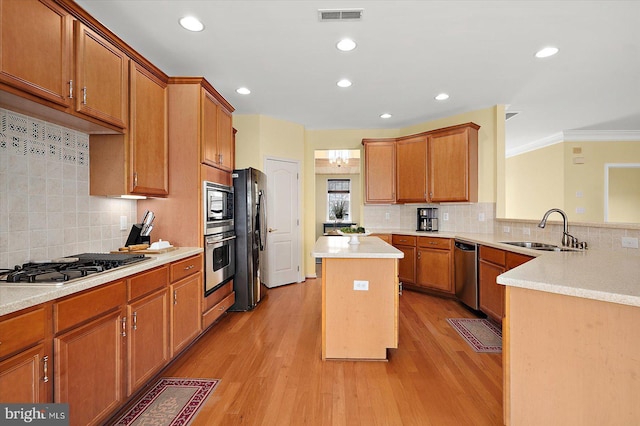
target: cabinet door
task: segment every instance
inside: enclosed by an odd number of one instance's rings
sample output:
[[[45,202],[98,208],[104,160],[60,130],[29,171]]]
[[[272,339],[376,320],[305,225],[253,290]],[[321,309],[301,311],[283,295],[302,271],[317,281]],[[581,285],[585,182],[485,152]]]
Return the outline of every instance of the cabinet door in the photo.
[[[31,0],[9,1],[5,0],[0,2],[0,81],[36,96],[63,106],[70,106],[69,100],[71,73],[72,18],[67,12],[50,0]]]
[[[234,155],[232,121],[232,115],[220,106],[218,106],[218,143],[219,167],[225,170],[232,170],[234,167]]]
[[[129,137],[131,164],[131,192],[135,194],[148,195],[168,195],[168,144],[167,121],[167,85],[157,77],[136,62],[131,60],[130,105],[130,130]]]
[[[129,72],[128,65],[129,59],[123,52],[78,21],[75,21],[75,62],[76,66],[75,75],[75,107],[77,111],[121,128],[126,128],[128,94],[128,82]]]
[[[33,348],[24,351],[4,361],[0,362],[0,401],[3,403],[47,403],[47,388],[49,381],[49,360],[45,353],[44,346],[41,344]]]
[[[79,426],[99,424],[124,402],[123,381],[124,367],[123,356],[126,346],[126,329],[123,325],[123,318],[120,310],[103,316],[96,320],[54,338],[54,390],[54,403],[68,403],[70,407],[70,424]]]
[[[480,310],[492,318],[497,321],[501,321],[504,314],[504,286],[497,284],[497,276],[505,272],[505,268],[482,260],[479,260],[479,300]]]
[[[398,140],[396,143],[396,202],[424,202],[427,198],[427,140],[426,136],[420,136],[407,139]]]
[[[434,133],[428,137],[428,170],[429,197],[432,202],[461,201],[477,202],[477,129],[470,126],[463,127]]]
[[[171,346],[171,357],[175,356],[199,334],[201,330],[201,300],[203,296],[202,274],[197,274],[179,281],[171,286],[171,329],[170,348]]]
[[[416,277],[416,284],[423,287],[453,294],[452,265],[452,254],[450,250],[445,250],[418,248],[417,254]]]
[[[365,142],[365,181],[366,203],[390,204],[395,203],[395,142],[390,141],[388,142]]]
[[[202,89],[202,104],[201,108],[202,112],[202,128],[201,159],[202,163],[217,167],[219,162],[218,151],[218,106],[213,97],[208,91]]]
[[[127,397],[131,395],[137,388],[148,380],[162,367],[168,362],[168,327],[167,304],[167,290],[163,289],[129,305],[128,309],[129,327],[128,340],[129,344],[128,359]]]
[[[414,284],[416,281],[416,247],[404,246],[393,246],[404,253],[404,258],[399,259],[398,266],[398,275],[399,281],[405,284]]]

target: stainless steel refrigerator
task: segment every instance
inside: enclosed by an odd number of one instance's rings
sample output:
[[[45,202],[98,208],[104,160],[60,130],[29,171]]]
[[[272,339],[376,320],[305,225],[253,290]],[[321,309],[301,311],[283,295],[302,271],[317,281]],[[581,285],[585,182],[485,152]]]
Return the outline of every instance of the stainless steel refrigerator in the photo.
[[[259,170],[252,168],[234,170],[232,175],[235,198],[234,203],[234,219],[236,238],[236,266],[234,280],[235,302],[229,310],[233,311],[247,311],[255,308],[262,298],[261,273],[261,261],[264,256],[266,248],[266,175]]]

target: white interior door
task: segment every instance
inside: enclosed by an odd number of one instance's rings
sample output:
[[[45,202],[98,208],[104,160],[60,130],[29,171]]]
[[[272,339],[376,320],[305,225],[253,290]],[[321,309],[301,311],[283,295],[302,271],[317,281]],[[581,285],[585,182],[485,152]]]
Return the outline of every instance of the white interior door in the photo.
[[[274,287],[299,281],[300,262],[299,247],[299,239],[300,235],[298,197],[299,189],[298,174],[299,166],[298,162],[285,160],[267,158],[266,163],[267,186],[266,190],[267,200],[267,236],[266,249],[267,259],[263,281],[267,287]]]

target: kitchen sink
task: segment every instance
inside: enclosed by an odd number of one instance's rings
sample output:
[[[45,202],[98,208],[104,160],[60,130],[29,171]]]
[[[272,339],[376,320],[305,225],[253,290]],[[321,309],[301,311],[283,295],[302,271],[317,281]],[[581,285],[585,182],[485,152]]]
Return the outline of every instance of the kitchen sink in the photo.
[[[577,251],[577,249],[570,248],[566,247],[561,247],[551,244],[535,242],[521,241],[504,241],[501,243],[520,247],[538,250],[547,251]]]

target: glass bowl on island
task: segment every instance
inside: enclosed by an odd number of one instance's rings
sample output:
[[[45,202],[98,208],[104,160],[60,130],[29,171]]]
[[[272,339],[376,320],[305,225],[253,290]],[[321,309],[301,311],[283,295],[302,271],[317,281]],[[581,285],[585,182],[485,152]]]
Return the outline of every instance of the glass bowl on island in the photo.
[[[367,231],[362,227],[350,226],[352,227],[344,227],[337,230],[337,233],[341,235],[350,237],[349,244],[360,244],[359,237],[363,236],[367,236],[371,234],[371,233]]]

